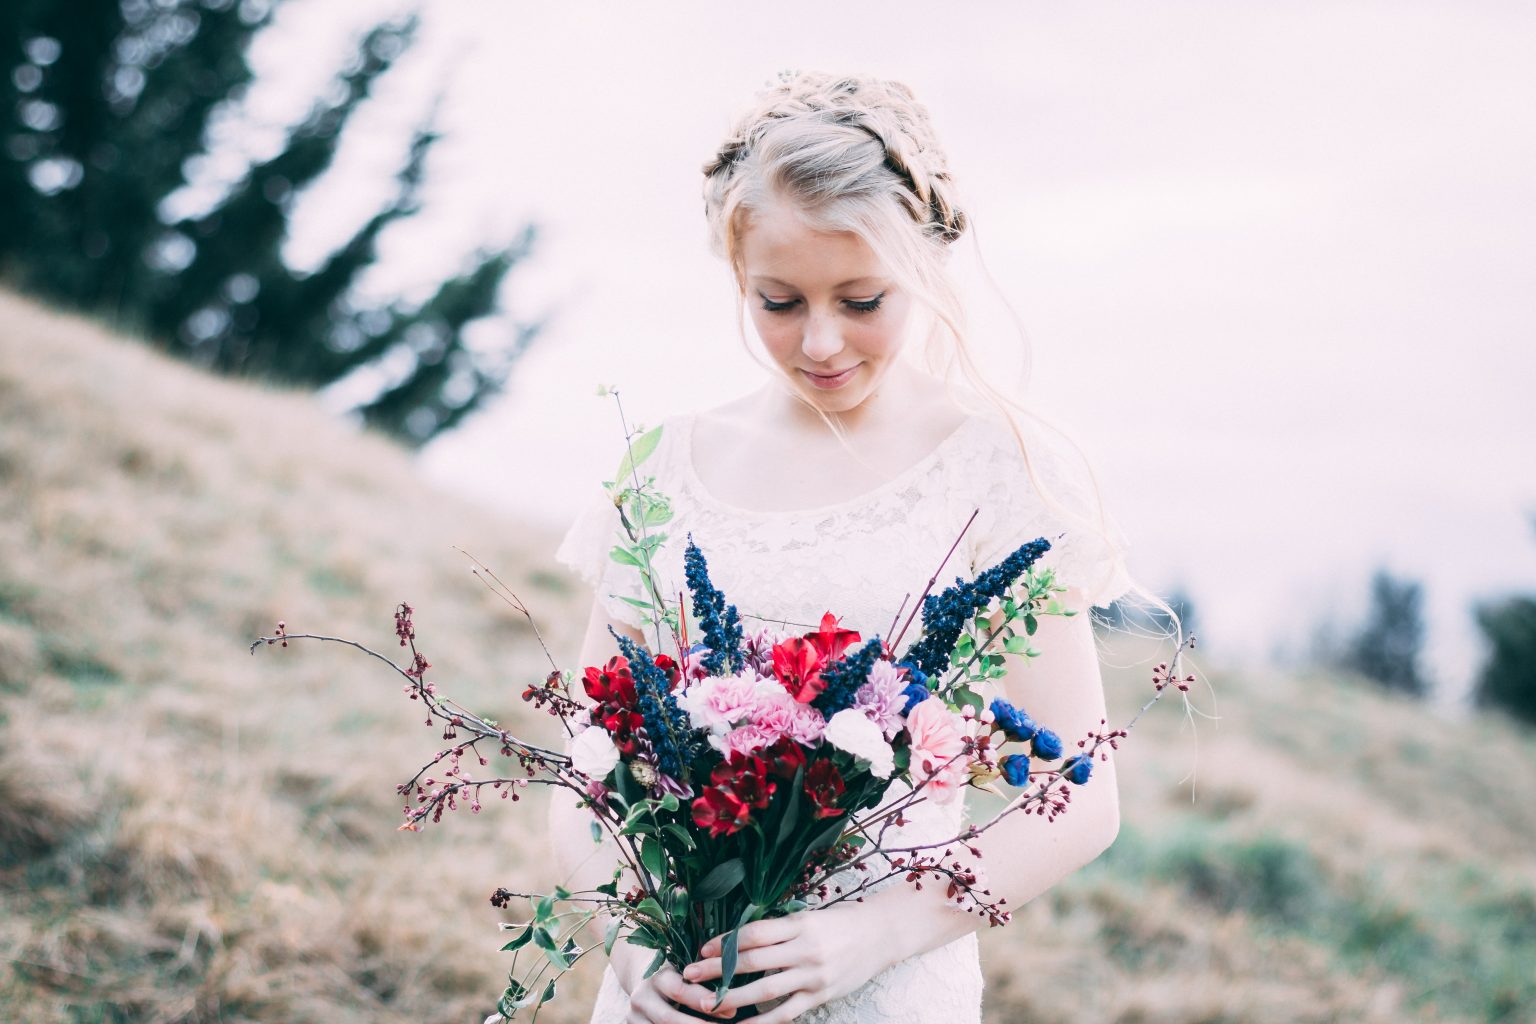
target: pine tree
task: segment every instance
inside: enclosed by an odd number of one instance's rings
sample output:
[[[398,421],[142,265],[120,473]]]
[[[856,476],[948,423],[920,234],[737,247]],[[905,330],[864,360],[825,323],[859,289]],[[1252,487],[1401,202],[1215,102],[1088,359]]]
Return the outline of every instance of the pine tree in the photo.
[[[362,37],[334,92],[289,131],[281,152],[254,165],[209,212],[170,224],[161,219],[166,198],[187,184],[187,167],[207,151],[209,119],[224,105],[238,103],[253,76],[244,56],[252,39],[271,19],[267,5],[249,0],[79,0],[71,4],[10,0],[0,16],[0,276],[17,287],[96,313],[208,368],[319,388],[347,377],[373,383],[373,394],[354,410],[364,421],[416,444],[454,425],[500,388],[517,356],[536,335],[536,325],[506,325],[499,345],[470,346],[466,326],[497,312],[500,283],[533,244],[531,227],[510,245],[477,254],[472,265],[440,286],[419,308],[361,306],[353,296],[358,278],[375,261],[377,240],[390,225],[416,213],[426,157],[437,136],[429,122],[417,127],[387,203],[311,273],[296,272],[281,259],[295,197],[326,173],[350,117],[414,39],[415,20],[378,25]]]

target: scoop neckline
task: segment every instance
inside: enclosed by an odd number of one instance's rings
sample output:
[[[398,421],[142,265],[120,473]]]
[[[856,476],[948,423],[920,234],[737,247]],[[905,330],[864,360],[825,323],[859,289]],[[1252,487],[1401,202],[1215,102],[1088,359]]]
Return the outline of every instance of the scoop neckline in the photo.
[[[780,518],[829,514],[866,504],[901,486],[936,462],[947,450],[981,418],[973,413],[967,413],[962,421],[920,459],[874,488],[838,502],[805,508],[774,510],[751,509],[724,501],[711,492],[696,472],[694,464],[694,439],[698,413],[686,413],[682,442],[678,454],[682,472],[689,486],[705,503],[734,514],[762,518]]]

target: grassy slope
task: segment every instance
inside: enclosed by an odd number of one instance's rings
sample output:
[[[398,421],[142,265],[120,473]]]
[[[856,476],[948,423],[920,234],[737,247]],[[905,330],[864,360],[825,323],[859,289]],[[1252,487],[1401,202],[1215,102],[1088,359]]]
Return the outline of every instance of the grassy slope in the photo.
[[[390,678],[339,648],[244,649],[279,618],[388,646],[393,603],[410,599],[437,680],[466,702],[498,718],[520,715],[516,694],[541,665],[530,635],[466,573],[455,543],[499,569],[539,612],[558,655],[572,654],[583,597],[548,562],[553,541],[421,488],[402,452],[331,422],[308,398],[215,379],[0,292],[0,958],[0,1017],[8,1021],[478,1021],[499,989],[503,961],[486,896],[495,885],[544,880],[538,809],[499,806],[419,835],[400,834],[393,786],[438,746]],[[1214,674],[1222,719],[1189,734],[1175,708],[1159,708],[1122,754],[1127,826],[1112,853],[984,939],[992,1021],[1374,1021],[1536,1019],[1536,851],[1536,743],[1497,720],[1442,723],[1415,707],[1333,679]],[[1114,704],[1128,710],[1145,691],[1145,666],[1107,669]],[[576,1021],[596,974],[588,969],[545,1020]],[[1106,654],[1126,663],[1150,653],[1121,643]],[[517,472],[516,439],[508,439],[506,472]]]

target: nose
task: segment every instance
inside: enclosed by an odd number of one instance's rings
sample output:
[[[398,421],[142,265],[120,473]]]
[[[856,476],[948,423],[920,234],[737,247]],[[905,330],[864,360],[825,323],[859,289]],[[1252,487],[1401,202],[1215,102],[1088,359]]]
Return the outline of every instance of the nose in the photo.
[[[813,313],[806,318],[802,344],[802,351],[808,360],[821,365],[836,355],[844,347],[839,326],[833,317]]]

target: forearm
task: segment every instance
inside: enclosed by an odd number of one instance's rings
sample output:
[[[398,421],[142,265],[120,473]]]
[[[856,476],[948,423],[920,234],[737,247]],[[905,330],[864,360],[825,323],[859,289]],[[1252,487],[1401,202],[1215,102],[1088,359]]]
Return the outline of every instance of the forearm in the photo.
[[[1003,908],[1014,912],[1099,856],[1113,842],[1119,826],[1119,808],[1113,758],[1096,763],[1092,780],[1082,787],[1073,786],[1070,807],[1053,822],[1032,812],[1013,812],[971,842],[952,844],[953,858],[966,866],[978,868],[979,887],[991,890],[992,898],[1006,899]],[[946,944],[988,924],[987,916],[973,909],[969,914],[947,895],[948,884],[943,877],[928,876],[921,890],[902,880],[866,897],[860,907],[891,964]],[[971,845],[983,852],[979,862],[967,850]]]

